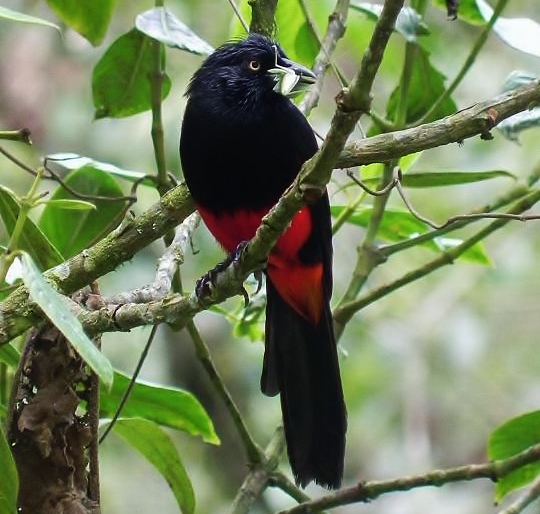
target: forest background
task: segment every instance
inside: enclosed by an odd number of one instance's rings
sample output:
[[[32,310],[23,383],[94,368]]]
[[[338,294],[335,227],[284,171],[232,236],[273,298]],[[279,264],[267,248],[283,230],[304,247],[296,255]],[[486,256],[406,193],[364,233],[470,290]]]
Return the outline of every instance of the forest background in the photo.
[[[387,261],[376,266],[356,298],[367,300],[348,322],[340,340],[342,374],[349,415],[345,487],[362,480],[382,480],[485,461],[491,433],[507,420],[538,409],[540,389],[537,342],[540,329],[539,220],[509,221],[449,265],[432,272],[430,264],[495,220],[478,220],[448,234],[440,233],[434,243],[389,254]],[[0,6],[58,24],[57,28],[0,17],[0,130],[30,129],[32,144],[1,140],[1,147],[34,170],[46,156],[70,152],[132,172],[156,175],[156,158],[151,136],[152,115],[148,110],[130,116],[98,110],[96,67],[113,41],[133,28],[136,16],[154,7],[150,1],[117,2],[100,44],[92,43],[60,20],[45,2],[13,0]],[[432,121],[500,95],[514,71],[512,87],[532,81],[540,69],[540,17],[536,0],[498,1],[504,19],[530,19],[530,33],[521,26],[504,39],[501,26],[488,30],[481,2],[463,2],[457,21],[449,21],[443,1],[409,3],[422,15],[422,23],[412,17],[392,35],[372,88],[371,116],[363,116],[350,141],[423,121]],[[531,110],[528,121],[514,120],[483,135],[414,153],[398,162],[404,174],[418,177],[402,181],[409,206],[405,206],[395,187],[389,193],[382,224],[373,242],[376,246],[397,245],[432,229],[412,214],[409,207],[436,223],[492,205],[519,186],[534,188],[531,177],[539,174],[538,114]],[[198,512],[227,512],[248,471],[245,449],[237,428],[196,356],[192,332],[160,326],[140,374],[143,381],[186,389],[198,399],[209,415],[221,444],[217,445],[181,431],[167,429],[193,486]],[[236,297],[195,317],[200,334],[255,441],[265,448],[279,422],[279,401],[260,394],[259,379],[262,357],[260,304],[264,297],[253,295],[251,318],[243,319],[243,299]],[[104,443],[100,454],[102,510],[115,513],[178,512],[178,502],[160,472],[114,433]],[[337,230],[334,243],[335,306],[349,293],[377,198],[364,192],[343,170],[335,170],[329,186]],[[495,486],[488,480],[473,480],[445,486],[384,495],[367,505],[336,508],[335,512],[410,513],[495,513],[520,497],[515,492],[494,508]],[[329,131],[341,78],[350,81],[358,70],[378,18],[376,7],[352,1],[347,13],[346,32],[336,46],[318,104],[308,116],[318,135]],[[317,38],[325,35],[329,16],[337,7],[333,0],[278,1],[276,37],[290,57],[311,67],[319,50]],[[178,141],[186,84],[204,57],[167,47],[166,72],[172,83],[162,106],[166,170],[181,180]],[[214,48],[243,30],[229,2],[167,0],[166,8]],[[109,296],[151,283],[165,244],[158,240],[137,253],[132,260],[98,280],[101,292]],[[151,326],[103,334],[102,349],[115,368],[131,376],[151,330]],[[193,250],[187,249],[181,269],[184,291],[192,292],[195,280],[224,257],[222,252],[202,225],[193,235]],[[34,178],[8,159],[1,156],[0,184],[21,196],[30,191]],[[295,504],[280,488],[269,488],[250,512],[275,512]],[[393,167],[376,164],[352,171],[373,189],[382,188],[379,179],[391,181]],[[157,188],[141,185],[132,209],[137,216],[159,199]],[[372,295],[414,270],[421,270],[417,279],[387,294]],[[430,109],[471,58],[454,92],[431,113]],[[0,241],[7,247],[10,232],[0,226]],[[113,174],[127,195],[132,184]],[[39,189],[53,191],[58,185],[46,180]],[[32,209],[31,216],[38,223],[44,207]],[[326,493],[313,485],[307,492],[316,497]],[[476,55],[471,53],[484,33],[487,37]],[[246,2],[241,11],[249,23],[251,11]],[[511,202],[496,210],[505,213]],[[289,473],[285,458],[280,468]]]

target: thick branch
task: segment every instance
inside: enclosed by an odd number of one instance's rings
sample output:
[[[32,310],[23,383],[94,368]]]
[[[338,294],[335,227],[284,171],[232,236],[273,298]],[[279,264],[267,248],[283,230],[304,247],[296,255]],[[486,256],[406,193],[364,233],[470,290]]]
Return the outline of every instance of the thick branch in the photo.
[[[346,146],[336,163],[336,168],[346,168],[378,162],[383,162],[416,152],[445,145],[451,143],[460,143],[467,139],[477,135],[488,136],[490,130],[506,118],[540,104],[540,81],[536,81],[528,85],[500,95],[493,99],[484,101],[439,120],[412,128],[375,136],[370,138],[354,142]]]
[[[536,82],[480,103],[440,120],[413,128],[377,136],[347,145],[334,166],[329,158],[309,161],[299,182],[294,185],[266,218],[237,273],[231,271],[218,281],[221,285],[206,306],[223,300],[238,293],[240,281],[262,265],[265,256],[295,214],[303,205],[303,191],[315,184],[322,187],[329,179],[328,169],[334,167],[342,168],[384,161],[419,151],[444,145],[487,133],[497,123],[540,102],[540,83]],[[186,187],[180,184],[146,212],[130,221],[121,229],[114,232],[92,247],[46,273],[46,277],[54,283],[59,291],[69,294],[111,271],[130,259],[139,251],[181,222],[195,209]],[[28,299],[28,291],[21,286],[0,304],[0,344],[4,344],[39,320],[38,310]],[[173,297],[172,301],[176,306],[176,316],[180,318],[193,315],[204,308],[195,299]],[[164,315],[162,301],[147,305],[146,316],[142,316],[147,322],[154,313],[159,317],[151,322],[170,319],[172,314],[169,308]],[[112,322],[109,330],[119,330]],[[319,153],[335,153],[322,149]],[[330,141],[325,148],[331,147]]]
[[[195,210],[186,185],[180,185],[162,197],[160,201],[141,215],[129,221],[90,248],[45,273],[46,278],[52,282],[61,293],[70,294],[117,268],[121,264],[130,260],[137,253],[180,223]],[[27,288],[21,286],[0,304],[0,346],[39,321],[40,317],[38,307],[29,301]]]

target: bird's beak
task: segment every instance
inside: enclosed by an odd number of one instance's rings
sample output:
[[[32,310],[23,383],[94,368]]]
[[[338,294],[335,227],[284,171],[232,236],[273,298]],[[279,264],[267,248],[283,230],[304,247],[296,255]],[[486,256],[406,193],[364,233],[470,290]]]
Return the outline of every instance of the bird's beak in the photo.
[[[283,57],[278,57],[276,49],[276,60],[275,67],[268,70],[268,72],[273,78],[275,83],[273,89],[276,92],[288,97],[293,96],[301,92],[309,85],[315,82],[316,77],[311,70],[295,62]]]

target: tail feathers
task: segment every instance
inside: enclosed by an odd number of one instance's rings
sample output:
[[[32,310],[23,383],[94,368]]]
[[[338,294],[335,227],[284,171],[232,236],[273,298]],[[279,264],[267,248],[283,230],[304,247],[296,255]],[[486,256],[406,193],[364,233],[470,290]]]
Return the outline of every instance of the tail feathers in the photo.
[[[313,325],[291,308],[277,293],[271,282],[267,279],[267,301],[266,344],[261,385],[262,392],[268,395],[280,394],[282,412],[289,460],[297,483],[303,487],[313,480],[320,485],[333,489],[339,487],[342,479],[345,444],[346,414],[331,316],[330,307],[326,305],[324,314],[317,325]]]

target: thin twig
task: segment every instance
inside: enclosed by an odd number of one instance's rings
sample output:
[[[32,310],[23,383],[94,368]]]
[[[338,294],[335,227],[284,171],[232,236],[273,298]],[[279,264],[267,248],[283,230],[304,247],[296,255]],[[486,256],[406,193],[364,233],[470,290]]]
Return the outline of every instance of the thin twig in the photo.
[[[320,49],[313,66],[313,70],[317,78],[316,83],[311,87],[304,97],[299,106],[300,110],[306,115],[317,105],[321,92],[325,74],[328,67],[331,66],[342,87],[345,87],[345,81],[343,76],[334,64],[331,57],[337,44],[338,40],[342,38],[345,32],[345,26],[349,10],[349,0],[337,0],[335,8],[330,16],[327,29],[322,41],[320,40]],[[300,5],[304,6],[304,2]]]
[[[236,16],[242,25],[247,34],[248,32],[249,34],[249,25],[244,18],[234,0],[228,0],[228,1]]]
[[[430,261],[423,266],[407,273],[401,277],[370,292],[363,296],[348,302],[341,302],[333,312],[338,334],[354,314],[366,306],[398,289],[427,275],[439,268],[452,263],[461,255],[475,244],[481,241],[513,219],[509,216],[496,219],[473,235],[456,246],[445,250],[439,257]],[[534,190],[519,200],[509,209],[508,214],[518,214],[527,210],[540,201],[540,190]],[[384,260],[384,252],[378,252],[382,254],[380,258]]]
[[[152,283],[144,286],[109,297],[104,297],[102,303],[108,304],[121,305],[129,303],[139,303],[139,304],[161,299],[171,292],[173,278],[179,266],[183,263],[185,253],[191,246],[191,239],[194,232],[200,224],[200,217],[198,213],[193,213],[180,224],[175,230],[175,234],[172,241],[158,261],[156,272]]]
[[[252,437],[237,406],[225,385],[223,380],[218,370],[214,364],[208,347],[202,338],[198,329],[192,319],[186,324],[186,328],[195,346],[198,358],[210,379],[213,386],[229,412],[242,441],[247,454],[250,465],[260,464],[263,460],[263,453]]]
[[[134,203],[138,199],[132,195],[126,196],[117,196],[113,197],[97,195],[88,195],[77,191],[72,188],[61,178],[59,174],[52,170],[48,165],[48,160],[55,160],[48,157],[44,159],[43,169],[50,175],[48,176],[44,175],[44,178],[54,180],[64,189],[76,198],[86,200],[109,202],[126,202],[128,206]]]
[[[36,176],[38,172],[25,164],[2,147],[0,145],[0,153],[2,154],[16,165],[33,176]]]
[[[158,325],[153,325],[150,333],[136,366],[132,376],[131,377],[128,385],[122,397],[112,418],[106,427],[103,433],[99,439],[99,444],[103,443],[106,438],[114,426],[121,414],[124,407],[127,402],[139,375],[157,331]]]

